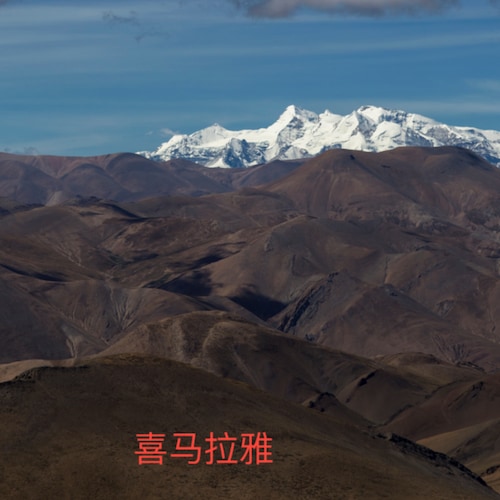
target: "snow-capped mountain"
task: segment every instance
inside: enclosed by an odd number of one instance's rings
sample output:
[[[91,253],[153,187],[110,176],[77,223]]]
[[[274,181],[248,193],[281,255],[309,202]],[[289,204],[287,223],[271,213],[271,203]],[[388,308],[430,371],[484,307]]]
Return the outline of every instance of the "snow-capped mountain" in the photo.
[[[465,147],[484,157],[489,161],[500,166],[500,132],[466,127],[449,126],[417,114],[371,106],[364,106],[345,116],[334,114],[327,110],[319,114],[292,105],[287,107],[275,123],[264,129],[232,131],[216,124],[189,135],[175,135],[153,152],[142,151],[138,153],[148,158],[159,160],[183,158],[211,167],[246,167],[268,162],[275,159],[294,159],[314,156],[328,149],[339,148],[368,151],[381,151],[403,146],[442,146],[449,145]]]

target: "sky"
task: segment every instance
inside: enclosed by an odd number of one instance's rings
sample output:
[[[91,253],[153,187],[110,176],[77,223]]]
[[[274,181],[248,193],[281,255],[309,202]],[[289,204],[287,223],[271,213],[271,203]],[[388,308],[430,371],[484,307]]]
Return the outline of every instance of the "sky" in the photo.
[[[125,151],[153,150],[176,133],[190,133],[215,123],[234,130],[269,126],[291,104],[313,111],[346,114],[363,105],[375,105],[417,113],[451,125],[500,130],[500,1],[482,0],[155,0],[0,0],[0,152],[86,156]]]

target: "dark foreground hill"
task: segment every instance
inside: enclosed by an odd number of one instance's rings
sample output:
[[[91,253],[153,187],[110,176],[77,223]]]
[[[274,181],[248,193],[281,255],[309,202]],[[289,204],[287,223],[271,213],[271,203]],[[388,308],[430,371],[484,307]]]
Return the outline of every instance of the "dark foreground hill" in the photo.
[[[108,358],[67,369],[48,368],[32,370],[10,383],[0,385],[0,443],[1,471],[0,492],[3,498],[16,499],[58,497],[77,499],[97,498],[217,498],[221,497],[249,499],[258,498],[397,498],[482,499],[499,497],[464,467],[444,456],[393,435],[381,436],[369,429],[356,426],[334,414],[327,416],[273,398],[244,384],[222,379],[178,363],[158,359],[124,356]],[[173,458],[176,432],[195,433],[197,442],[204,452],[209,435],[238,437],[233,457],[240,461],[235,464],[206,464],[209,455],[203,454],[199,464],[187,464],[193,457]],[[264,432],[272,439],[271,463],[247,464],[248,458],[242,462],[241,434]],[[162,465],[138,465],[136,433],[165,433],[163,448],[166,452]],[[223,458],[216,453],[214,460]]]

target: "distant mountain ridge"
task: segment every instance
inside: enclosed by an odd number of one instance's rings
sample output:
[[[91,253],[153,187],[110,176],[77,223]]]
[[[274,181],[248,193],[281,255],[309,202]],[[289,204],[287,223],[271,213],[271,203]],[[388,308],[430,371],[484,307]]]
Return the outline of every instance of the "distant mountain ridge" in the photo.
[[[290,105],[273,124],[266,128],[232,131],[216,124],[188,135],[175,135],[152,152],[144,151],[137,153],[150,159],[161,161],[180,158],[192,161],[208,167],[249,167],[278,159],[287,160],[312,157],[329,149],[348,149],[377,152],[404,146],[421,146],[425,147],[454,146],[466,148],[480,155],[493,164],[500,165],[500,131],[485,130],[469,127],[450,126],[418,114],[372,106],[363,106],[345,116],[334,114],[327,110],[319,114]]]

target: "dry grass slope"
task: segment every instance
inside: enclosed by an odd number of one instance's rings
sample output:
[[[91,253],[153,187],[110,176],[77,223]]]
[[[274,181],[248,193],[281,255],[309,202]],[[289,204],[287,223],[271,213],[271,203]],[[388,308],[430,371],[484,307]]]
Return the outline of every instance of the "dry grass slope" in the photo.
[[[122,356],[101,359],[72,368],[33,369],[14,381],[0,385],[0,454],[1,466],[0,496],[11,499],[40,499],[50,497],[73,499],[102,498],[219,498],[223,494],[228,498],[319,498],[405,498],[474,499],[499,498],[493,492],[447,459],[397,440],[388,440],[350,423],[279,400],[241,383],[225,380],[182,364],[154,358]],[[273,463],[265,465],[188,465],[184,460],[167,457],[163,466],[138,466],[134,452],[137,448],[135,434],[150,431],[167,433],[166,448],[172,450],[173,443],[170,438],[173,432],[195,432],[200,439],[211,433],[239,435],[244,432],[266,431],[273,440]]]

